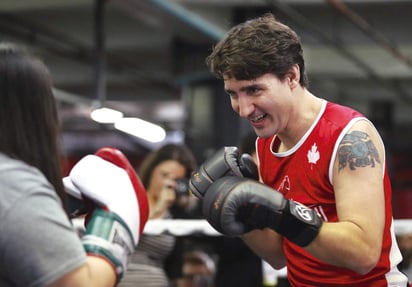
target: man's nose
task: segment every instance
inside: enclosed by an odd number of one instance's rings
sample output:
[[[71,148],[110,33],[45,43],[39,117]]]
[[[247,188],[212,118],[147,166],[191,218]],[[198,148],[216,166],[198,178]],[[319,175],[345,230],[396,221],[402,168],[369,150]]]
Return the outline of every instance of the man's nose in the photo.
[[[248,97],[244,97],[240,96],[238,99],[238,112],[241,117],[246,118],[251,114],[253,113],[254,107],[253,103],[252,102]]]

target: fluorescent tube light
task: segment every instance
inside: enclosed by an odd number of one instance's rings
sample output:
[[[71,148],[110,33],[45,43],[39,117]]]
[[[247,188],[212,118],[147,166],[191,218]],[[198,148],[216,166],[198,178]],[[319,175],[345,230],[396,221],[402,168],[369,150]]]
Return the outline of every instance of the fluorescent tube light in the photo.
[[[152,123],[143,120],[138,118],[121,118],[114,123],[114,127],[119,130],[137,137],[153,143],[162,142],[166,137],[166,132],[162,127]]]
[[[95,121],[101,123],[114,123],[119,119],[123,117],[123,113],[119,111],[108,108],[102,107],[104,108],[99,108],[92,111],[91,114],[91,118]]]

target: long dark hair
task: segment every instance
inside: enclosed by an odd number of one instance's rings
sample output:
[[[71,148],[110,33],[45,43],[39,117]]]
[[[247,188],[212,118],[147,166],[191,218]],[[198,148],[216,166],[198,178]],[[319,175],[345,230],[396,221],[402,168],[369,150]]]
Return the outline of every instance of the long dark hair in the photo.
[[[60,128],[55,99],[53,95],[51,78],[48,70],[41,60],[31,55],[22,47],[9,43],[0,43],[0,152],[26,163],[39,169],[53,186],[65,205],[65,195],[62,180],[60,142]]]
[[[195,170],[196,166],[196,162],[193,154],[187,146],[178,144],[167,144],[148,154],[142,163],[139,170],[139,175],[144,186],[147,188],[149,184],[152,173],[156,166],[165,161],[170,160],[174,160],[178,162],[186,168],[186,177],[190,177],[191,173]]]

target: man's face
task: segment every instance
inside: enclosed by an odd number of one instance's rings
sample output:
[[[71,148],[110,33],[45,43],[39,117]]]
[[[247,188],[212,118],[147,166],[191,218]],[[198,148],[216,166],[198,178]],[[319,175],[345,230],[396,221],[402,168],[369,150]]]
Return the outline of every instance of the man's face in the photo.
[[[260,137],[268,137],[281,132],[286,128],[292,108],[292,89],[288,80],[281,81],[274,75],[269,73],[261,76],[256,79],[250,80],[237,80],[233,78],[225,78],[224,83],[225,89],[230,97],[232,107],[235,112],[250,122],[256,133]]]

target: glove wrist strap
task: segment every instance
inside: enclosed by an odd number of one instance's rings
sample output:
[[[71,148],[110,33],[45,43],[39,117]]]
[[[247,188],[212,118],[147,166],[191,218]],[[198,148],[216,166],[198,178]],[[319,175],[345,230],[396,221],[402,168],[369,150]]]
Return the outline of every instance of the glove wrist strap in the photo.
[[[287,200],[287,204],[279,221],[274,229],[278,232],[283,235],[287,238],[292,242],[302,247],[304,247],[311,243],[317,236],[320,230],[322,224],[322,220],[316,211],[303,205],[291,200]]]
[[[131,232],[121,218],[114,213],[100,209],[96,209],[87,227],[85,234],[82,238],[82,241],[84,248],[88,254],[106,258],[114,267],[119,281],[123,275],[123,274],[126,269],[129,256],[134,250],[133,238]]]

